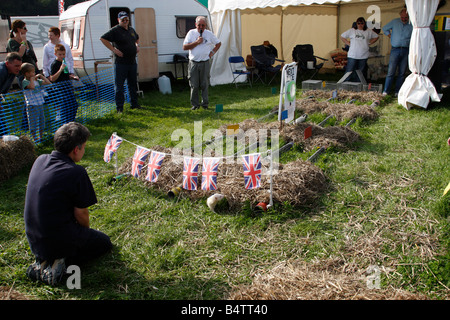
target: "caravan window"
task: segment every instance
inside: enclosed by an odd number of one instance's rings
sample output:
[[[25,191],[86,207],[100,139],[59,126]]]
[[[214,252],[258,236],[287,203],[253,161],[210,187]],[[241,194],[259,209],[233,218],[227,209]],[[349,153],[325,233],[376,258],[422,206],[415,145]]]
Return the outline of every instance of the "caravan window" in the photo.
[[[73,40],[73,44],[72,48],[73,48],[77,49],[79,45],[80,36],[81,22],[82,21],[79,20],[75,21],[74,25]]]
[[[62,40],[72,48],[73,46],[73,40],[72,42],[74,31],[74,21],[72,20],[65,20],[67,21],[63,21],[61,25],[61,36]]]
[[[195,28],[195,22],[196,16],[179,16],[177,17],[176,18],[176,29],[177,37],[180,38],[185,38],[186,35],[188,31]]]

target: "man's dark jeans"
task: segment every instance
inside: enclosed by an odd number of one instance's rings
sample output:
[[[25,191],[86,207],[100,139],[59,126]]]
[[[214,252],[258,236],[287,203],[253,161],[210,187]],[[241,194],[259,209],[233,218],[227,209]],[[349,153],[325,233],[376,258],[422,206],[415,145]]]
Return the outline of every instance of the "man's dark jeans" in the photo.
[[[124,83],[127,79],[128,88],[131,101],[131,108],[135,108],[138,107],[137,86],[137,64],[114,64],[115,78],[115,99],[117,111],[122,112],[125,99],[124,88]]]

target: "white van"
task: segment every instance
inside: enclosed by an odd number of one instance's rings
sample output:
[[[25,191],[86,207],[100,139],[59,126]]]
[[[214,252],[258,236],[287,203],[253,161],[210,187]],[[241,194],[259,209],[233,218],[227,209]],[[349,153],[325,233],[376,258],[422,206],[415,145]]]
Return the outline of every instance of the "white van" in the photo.
[[[131,20],[130,25],[135,29],[139,36],[140,50],[138,54],[138,78],[140,82],[150,81],[159,77],[160,73],[171,73],[177,77],[184,72],[185,63],[175,63],[179,54],[186,56],[188,52],[183,52],[182,45],[186,33],[195,26],[195,18],[200,15],[206,16],[211,27],[210,15],[208,9],[196,0],[103,0],[90,0],[71,6],[59,16],[59,24],[62,39],[71,46],[74,59],[74,66],[79,76],[89,75],[106,67],[111,67],[112,59],[112,53],[100,42],[100,37],[112,27],[118,23],[117,18],[119,11],[128,11]]]

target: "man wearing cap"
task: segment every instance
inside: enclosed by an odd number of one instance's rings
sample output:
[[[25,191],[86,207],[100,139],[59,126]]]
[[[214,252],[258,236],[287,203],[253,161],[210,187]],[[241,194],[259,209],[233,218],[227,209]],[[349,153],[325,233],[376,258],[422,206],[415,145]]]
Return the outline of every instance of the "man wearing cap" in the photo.
[[[123,112],[124,98],[124,90],[123,88],[125,80],[127,80],[129,92],[131,100],[131,109],[139,109],[137,91],[137,71],[136,56],[139,51],[139,37],[135,30],[129,26],[130,20],[128,13],[122,10],[118,15],[118,24],[101,36],[100,40],[106,47],[114,53],[115,89],[115,99],[117,110],[117,112]]]
[[[187,34],[183,43],[183,50],[189,50],[188,76],[191,89],[190,98],[192,109],[193,110],[200,108],[199,96],[198,98],[200,88],[202,92],[202,100],[201,104],[203,108],[208,109],[208,90],[210,74],[210,66],[209,61],[215,53],[219,50],[221,43],[219,39],[210,31],[206,29],[207,25],[206,21],[206,17],[198,16],[195,24],[196,28],[189,31]]]

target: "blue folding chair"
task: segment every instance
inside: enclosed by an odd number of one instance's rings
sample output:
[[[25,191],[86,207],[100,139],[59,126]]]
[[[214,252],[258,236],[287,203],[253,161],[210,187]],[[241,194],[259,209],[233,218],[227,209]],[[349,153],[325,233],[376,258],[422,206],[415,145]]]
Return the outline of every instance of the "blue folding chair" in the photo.
[[[244,84],[248,84],[252,86],[250,78],[251,74],[251,72],[246,69],[245,62],[244,58],[241,56],[232,56],[230,57],[229,58],[229,62],[230,68],[233,76],[233,80],[232,84],[233,82],[237,88],[238,84],[237,79],[241,76],[246,76],[246,81],[240,83]]]

